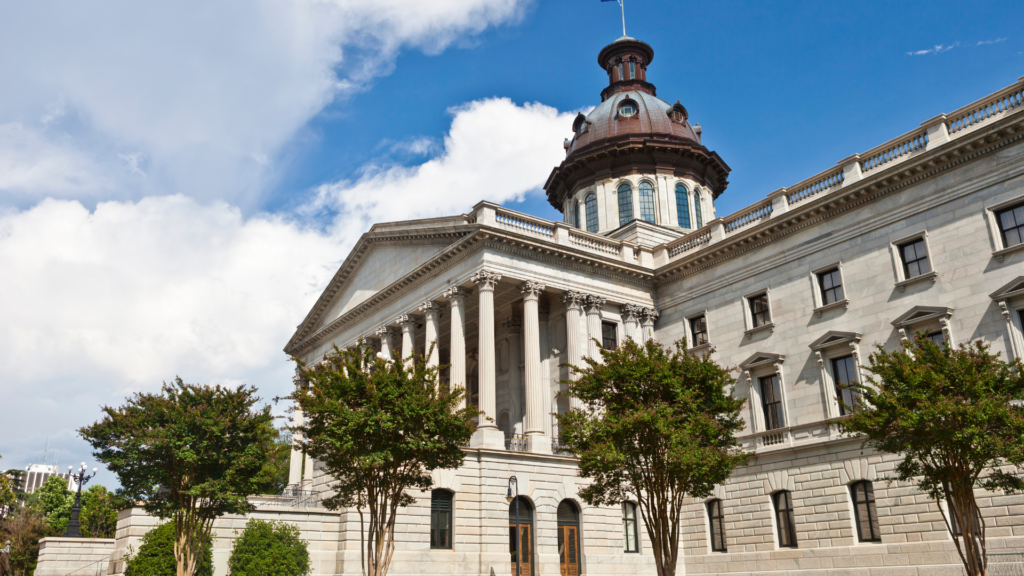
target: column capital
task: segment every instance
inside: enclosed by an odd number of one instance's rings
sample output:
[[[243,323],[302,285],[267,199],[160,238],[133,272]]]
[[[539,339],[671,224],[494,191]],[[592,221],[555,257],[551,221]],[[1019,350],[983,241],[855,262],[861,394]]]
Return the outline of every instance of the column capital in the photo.
[[[404,314],[397,317],[395,321],[398,324],[404,327],[407,325],[415,326],[417,322],[415,318],[410,314]]]
[[[540,295],[546,288],[544,285],[538,282],[530,281],[525,281],[521,287],[521,292],[525,299],[538,299]]]
[[[607,299],[605,298],[593,295],[587,295],[585,301],[585,309],[588,315],[593,314],[600,314],[601,311]]]
[[[398,331],[394,328],[389,326],[380,326],[373,334],[378,338],[392,337],[397,335]]]
[[[561,296],[561,301],[568,307],[578,307],[584,303],[587,295],[583,293],[571,290],[566,290]]]
[[[493,292],[495,285],[501,280],[501,276],[496,273],[484,270],[482,270],[474,274],[470,279],[471,282],[475,283],[480,291],[489,291]]]
[[[453,286],[443,292],[442,296],[450,300],[458,300],[460,303],[464,301],[465,297],[471,294],[472,290],[458,286]]]
[[[631,319],[635,320],[640,317],[643,309],[643,307],[637,305],[631,304],[624,304],[620,306],[620,313],[623,317],[623,319]]]
[[[519,318],[514,317],[510,317],[502,323],[503,328],[510,334],[521,334],[523,329],[523,320]]]
[[[652,323],[656,321],[660,316],[660,312],[656,309],[653,308],[641,307],[639,316],[642,322],[646,323],[648,322]]]
[[[424,302],[419,306],[418,310],[423,313],[429,316],[432,315],[438,315],[441,311],[441,304],[438,302],[430,300]]]

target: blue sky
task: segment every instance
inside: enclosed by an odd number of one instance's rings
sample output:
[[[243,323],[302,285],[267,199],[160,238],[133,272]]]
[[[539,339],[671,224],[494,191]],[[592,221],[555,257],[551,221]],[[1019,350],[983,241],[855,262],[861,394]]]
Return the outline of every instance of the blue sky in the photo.
[[[37,462],[47,436],[65,464],[90,459],[74,430],[99,418],[99,408],[179,375],[190,382],[257,384],[266,399],[287,392],[292,368],[280,349],[360,234],[374,221],[463,213],[483,198],[556,219],[539,188],[560,157],[576,111],[597,104],[606,79],[595,63],[598,50],[621,34],[618,5],[594,0],[380,0],[183,2],[172,3],[94,2],[0,2],[0,266],[6,273],[0,295],[0,386],[5,416],[0,421],[0,469]],[[920,122],[968,103],[1024,77],[1024,40],[1020,2],[703,2],[626,0],[627,31],[656,49],[648,75],[665,101],[680,100],[703,129],[704,142],[731,166],[730,186],[717,205],[722,216],[918,126]]]

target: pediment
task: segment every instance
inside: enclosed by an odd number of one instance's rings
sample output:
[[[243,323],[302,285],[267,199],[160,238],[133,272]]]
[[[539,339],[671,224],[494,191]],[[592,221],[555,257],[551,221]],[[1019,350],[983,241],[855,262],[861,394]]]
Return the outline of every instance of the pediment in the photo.
[[[1024,276],[1018,276],[1010,282],[1003,286],[989,296],[994,300],[1003,301],[1020,296],[1024,296]]]
[[[955,309],[946,307],[916,306],[894,320],[891,324],[898,328],[906,327],[925,322],[939,318],[949,318]]]
[[[821,350],[833,346],[858,342],[861,338],[861,333],[857,332],[829,331],[811,343],[809,346],[812,350]]]
[[[773,365],[784,362],[785,358],[785,355],[773,353],[761,352],[757,352],[738,365],[743,370],[747,370],[761,366],[769,365]]]

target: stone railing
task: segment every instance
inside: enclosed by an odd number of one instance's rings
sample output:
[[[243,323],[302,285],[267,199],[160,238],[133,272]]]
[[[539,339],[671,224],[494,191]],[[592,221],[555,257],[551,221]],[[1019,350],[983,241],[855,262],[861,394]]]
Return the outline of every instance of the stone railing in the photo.
[[[862,172],[866,173],[889,163],[909,157],[912,153],[925,150],[928,142],[927,132],[923,127],[919,129],[881,145],[861,155]]]
[[[837,167],[823,173],[821,173],[792,187],[792,192],[787,191],[787,196],[788,204],[792,205],[814,196],[822,192],[826,192],[831,189],[842,185],[844,180],[844,173],[841,167]]]
[[[770,218],[773,208],[771,200],[766,200],[747,208],[730,216],[725,219],[724,226],[726,233],[734,231],[765,218]]]
[[[1024,77],[1018,83],[993,94],[981,100],[975,102],[947,115],[947,124],[950,135],[955,134],[974,126],[985,122],[995,117],[1024,106]]]
[[[586,233],[572,228],[569,232],[570,243],[575,246],[597,252],[615,256],[621,252],[621,243],[611,240],[606,239],[596,234]]]
[[[495,211],[495,221],[499,227],[523,233],[537,236],[545,238],[552,238],[554,235],[554,228],[551,222],[538,218],[531,217],[527,215],[503,209],[499,209]]]
[[[710,229],[705,227],[678,240],[668,244],[668,253],[670,258],[699,248],[709,243],[711,238]]]

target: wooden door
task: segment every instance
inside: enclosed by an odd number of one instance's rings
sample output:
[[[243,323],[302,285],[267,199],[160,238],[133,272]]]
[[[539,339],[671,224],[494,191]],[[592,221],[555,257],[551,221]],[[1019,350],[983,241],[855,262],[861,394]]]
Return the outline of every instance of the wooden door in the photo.
[[[522,576],[532,576],[532,541],[531,526],[528,524],[519,524],[520,536],[518,544],[516,541],[515,534],[516,525],[513,521],[509,526],[511,565],[511,575],[516,575],[516,562],[518,551],[522,552],[520,563],[520,570],[519,574]]]
[[[579,567],[578,530],[577,526],[558,525],[558,546],[560,562],[560,570],[561,576],[579,576],[580,572]]]

